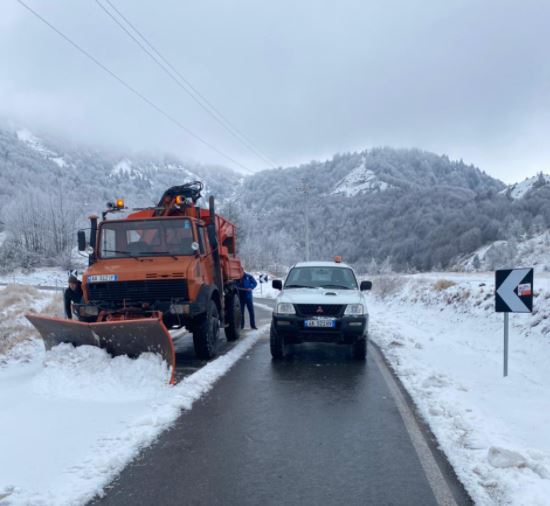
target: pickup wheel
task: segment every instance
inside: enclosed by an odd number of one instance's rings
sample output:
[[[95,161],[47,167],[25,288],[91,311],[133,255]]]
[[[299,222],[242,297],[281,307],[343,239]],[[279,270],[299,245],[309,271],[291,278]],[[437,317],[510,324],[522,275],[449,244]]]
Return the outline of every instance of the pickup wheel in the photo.
[[[239,298],[237,292],[232,292],[227,297],[226,301],[227,315],[226,320],[227,326],[225,329],[225,334],[228,341],[235,341],[239,339],[241,330],[241,307]]]
[[[219,334],[219,315],[217,306],[213,300],[210,300],[208,304],[206,314],[195,324],[193,331],[193,338],[195,353],[198,358],[207,360],[215,357],[217,353]]]
[[[273,360],[280,360],[284,359],[287,353],[284,338],[281,334],[278,333],[273,322],[272,321],[270,331],[270,349]]]
[[[366,360],[367,352],[367,340],[366,336],[355,342],[352,346],[352,354],[354,359],[362,361]]]

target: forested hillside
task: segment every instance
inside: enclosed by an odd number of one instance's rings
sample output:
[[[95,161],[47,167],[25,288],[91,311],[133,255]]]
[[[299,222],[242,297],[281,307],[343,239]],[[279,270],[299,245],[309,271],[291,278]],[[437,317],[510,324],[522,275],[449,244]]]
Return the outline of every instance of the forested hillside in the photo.
[[[538,233],[550,227],[550,186],[542,176],[530,182],[521,198],[514,198],[514,192],[506,189],[505,185],[472,166],[419,150],[399,150],[383,148],[338,156],[322,163],[315,162],[299,167],[262,172],[245,179],[234,212],[247,236],[242,255],[252,264],[268,265],[279,262],[289,264],[304,257],[306,207],[309,216],[312,258],[326,258],[339,254],[363,270],[393,269],[398,270],[422,270],[450,268],[457,257],[474,251],[482,245],[501,239],[518,238]]]
[[[497,242],[490,261],[496,266],[511,258],[514,243],[550,229],[550,178],[542,175],[509,187],[470,165],[420,150],[381,148],[355,153],[340,154],[325,162],[313,162],[297,167],[264,171],[245,177],[225,168],[186,163],[173,157],[134,156],[66,145],[58,141],[43,141],[24,129],[16,132],[0,129],[0,230],[3,240],[0,250],[0,270],[45,265],[70,265],[70,250],[74,247],[76,230],[85,224],[88,213],[101,211],[107,201],[123,196],[131,208],[154,204],[167,187],[198,179],[206,184],[207,193],[215,193],[223,211],[238,224],[241,254],[248,268],[273,268],[278,264],[289,265],[304,258],[306,212],[309,217],[312,258],[330,258],[338,253],[361,270],[426,270],[451,267],[486,244]],[[507,241],[506,251],[499,252],[498,241]]]
[[[69,252],[75,244],[76,230],[86,224],[87,215],[105,210],[105,203],[123,196],[131,207],[155,205],[165,189],[171,186],[198,179],[204,182],[208,191],[227,198],[242,177],[227,168],[186,163],[174,157],[133,156],[79,147],[69,147],[53,141],[45,142],[24,129],[16,132],[0,129],[0,232],[5,231],[5,239],[0,250],[0,269],[8,270],[16,266],[57,265],[70,263]]]

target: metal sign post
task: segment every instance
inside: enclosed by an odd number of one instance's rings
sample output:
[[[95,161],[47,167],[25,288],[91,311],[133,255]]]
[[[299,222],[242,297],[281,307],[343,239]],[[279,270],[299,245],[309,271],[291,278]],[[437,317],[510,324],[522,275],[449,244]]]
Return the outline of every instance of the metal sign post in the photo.
[[[263,294],[263,283],[267,283],[269,278],[267,274],[259,274],[259,278],[261,297]]]
[[[503,376],[507,378],[508,372],[508,352],[509,330],[509,313],[505,311],[504,316],[504,349]]]
[[[495,271],[495,311],[504,313],[504,354],[503,375],[505,378],[508,374],[509,334],[509,313],[531,313],[533,306],[533,285],[534,277],[532,268],[520,268],[522,269],[502,270]]]

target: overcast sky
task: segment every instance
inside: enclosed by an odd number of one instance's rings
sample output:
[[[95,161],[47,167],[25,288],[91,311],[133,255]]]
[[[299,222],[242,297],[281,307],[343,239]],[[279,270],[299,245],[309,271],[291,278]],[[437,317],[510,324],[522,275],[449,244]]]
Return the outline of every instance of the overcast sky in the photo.
[[[329,157],[335,153],[378,146],[417,147],[463,159],[510,183],[542,170],[550,173],[550,2],[526,0],[511,1],[311,0],[150,1],[110,0],[157,47],[176,68],[266,155],[283,166]],[[30,128],[52,131],[79,142],[83,140],[133,150],[166,151],[197,160],[235,166],[191,137],[129,92],[34,17],[15,0],[2,0],[0,27],[0,114]],[[157,67],[141,49],[91,0],[23,0],[63,32],[186,127],[250,169],[259,170],[268,166],[232,137]]]

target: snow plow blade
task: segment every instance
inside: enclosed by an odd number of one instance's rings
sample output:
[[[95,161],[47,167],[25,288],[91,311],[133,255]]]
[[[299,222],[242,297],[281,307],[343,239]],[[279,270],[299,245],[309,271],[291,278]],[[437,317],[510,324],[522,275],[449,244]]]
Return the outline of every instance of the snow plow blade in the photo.
[[[26,314],[26,317],[38,331],[43,339],[47,350],[61,343],[69,343],[75,346],[87,345],[96,346],[104,349],[113,356],[126,355],[135,358],[145,352],[159,354],[171,369],[171,384],[174,380],[175,366],[175,352],[171,336],[162,322],[155,318],[148,318],[129,320],[89,323],[33,314]]]

